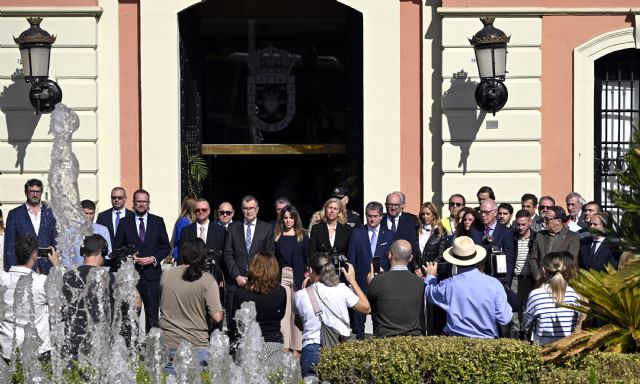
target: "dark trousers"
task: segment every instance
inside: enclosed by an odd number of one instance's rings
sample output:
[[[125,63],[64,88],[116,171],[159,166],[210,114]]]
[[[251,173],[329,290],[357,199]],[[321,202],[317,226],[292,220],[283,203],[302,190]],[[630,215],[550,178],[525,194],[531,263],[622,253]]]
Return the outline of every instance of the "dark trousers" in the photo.
[[[226,292],[225,302],[225,306],[227,325],[227,334],[232,344],[238,339],[237,325],[234,319],[236,313],[233,313],[236,289],[227,289]]]
[[[152,327],[159,327],[159,314],[160,292],[160,280],[148,280],[140,273],[140,278],[136,287],[142,299],[145,311],[145,330],[147,334]]]

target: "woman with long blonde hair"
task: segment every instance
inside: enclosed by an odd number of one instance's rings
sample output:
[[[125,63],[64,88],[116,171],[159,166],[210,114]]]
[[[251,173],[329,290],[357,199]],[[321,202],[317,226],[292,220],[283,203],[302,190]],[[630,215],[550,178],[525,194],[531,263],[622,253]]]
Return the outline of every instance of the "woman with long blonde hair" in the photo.
[[[577,275],[575,263],[572,256],[567,252],[551,252],[542,259],[542,273],[538,282],[538,287],[530,293],[523,317],[523,329],[532,331],[532,341],[541,345],[545,345],[567,336],[575,331],[580,317],[578,311],[561,306],[563,304],[578,305],[579,296],[569,285],[569,281]]]
[[[299,356],[302,346],[302,334],[295,324],[292,309],[294,293],[301,288],[309,254],[309,237],[302,225],[301,219],[297,210],[293,205],[289,205],[279,212],[274,230],[275,246],[275,253],[281,269],[281,285],[285,288],[287,298],[285,314],[281,324],[281,328],[284,344],[284,350],[293,352],[295,356]]]
[[[179,242],[182,229],[195,221],[195,217],[196,197],[192,195],[188,195],[184,197],[182,202],[181,211],[174,225],[171,242],[173,245],[173,257],[176,264],[180,264],[178,248],[179,250]]]
[[[346,255],[347,247],[351,230],[351,228],[347,223],[347,215],[345,206],[339,198],[330,198],[325,203],[322,212],[321,222],[316,224],[312,227],[310,239],[310,248],[309,253],[312,255],[316,253],[337,254]]]

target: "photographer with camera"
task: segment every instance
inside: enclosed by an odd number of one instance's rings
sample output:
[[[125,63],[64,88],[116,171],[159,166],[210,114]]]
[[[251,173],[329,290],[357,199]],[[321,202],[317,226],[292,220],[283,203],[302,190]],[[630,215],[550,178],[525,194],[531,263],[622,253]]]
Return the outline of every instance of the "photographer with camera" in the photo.
[[[33,321],[42,342],[38,347],[38,353],[47,357],[51,349],[49,321],[49,312],[45,289],[46,276],[34,272],[33,268],[39,256],[38,239],[33,236],[17,236],[15,244],[15,257],[18,265],[11,266],[8,272],[0,271],[0,285],[6,289],[4,293],[4,318],[0,325],[0,345],[2,349],[2,355],[5,360],[11,360],[16,348],[21,346],[24,339],[24,327],[28,322]],[[14,312],[14,294],[19,281],[30,275],[32,279],[30,294],[22,296],[23,303],[17,303],[19,308],[26,308],[19,314]],[[48,252],[42,252],[55,267],[59,264],[58,254],[53,247],[49,247]],[[33,296],[33,307],[28,306],[27,296]]]
[[[384,225],[380,225],[383,215],[383,207],[381,203],[373,201],[367,204],[365,209],[366,215],[367,225],[357,228],[352,231],[348,246],[347,257],[348,262],[352,265],[355,270],[356,281],[366,294],[368,284],[367,278],[373,265],[375,274],[390,270],[390,265],[389,260],[386,256],[389,248],[395,239],[395,234]],[[366,315],[354,312],[353,314],[356,333],[358,339],[364,339],[364,335]]]
[[[309,275],[304,284],[305,288],[295,293],[294,310],[302,324],[302,350],[300,361],[302,377],[315,376],[315,367],[320,359],[320,346],[328,346],[330,341],[321,338],[322,328],[330,328],[334,335],[339,332],[340,338],[347,338],[351,336],[351,330],[348,323],[349,319],[348,308],[364,315],[370,313],[370,306],[366,296],[360,288],[352,265],[346,264],[342,271],[353,290],[340,282],[333,264],[327,255],[318,253],[313,255],[309,261]]]

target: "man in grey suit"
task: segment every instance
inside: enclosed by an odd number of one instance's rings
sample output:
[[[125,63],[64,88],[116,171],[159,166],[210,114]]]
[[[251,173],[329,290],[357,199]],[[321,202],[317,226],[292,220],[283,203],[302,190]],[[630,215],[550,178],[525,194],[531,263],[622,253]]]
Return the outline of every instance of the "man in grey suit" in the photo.
[[[543,218],[545,225],[545,229],[539,232],[531,249],[531,253],[529,257],[529,266],[532,277],[537,281],[540,275],[541,268],[540,264],[545,255],[551,252],[558,252],[567,251],[573,256],[577,267],[578,263],[578,255],[580,248],[580,237],[575,233],[571,232],[565,224],[566,216],[562,207],[558,206],[552,206],[546,213]]]
[[[236,291],[239,287],[243,287],[247,281],[248,267],[253,256],[260,251],[274,253],[275,245],[272,225],[257,219],[259,208],[257,199],[250,194],[242,198],[241,206],[244,220],[234,222],[229,225],[225,242],[224,261],[229,277],[225,304],[227,316],[228,333],[233,340],[236,336],[236,325],[233,319],[235,315],[232,311]]]

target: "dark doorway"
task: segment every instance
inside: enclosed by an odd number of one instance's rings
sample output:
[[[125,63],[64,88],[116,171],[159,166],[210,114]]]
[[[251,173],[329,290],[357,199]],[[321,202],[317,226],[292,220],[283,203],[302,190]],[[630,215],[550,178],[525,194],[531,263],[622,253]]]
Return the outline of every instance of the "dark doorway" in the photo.
[[[362,206],[363,112],[362,103],[362,14],[334,0],[299,0],[269,1],[236,0],[232,1],[210,1],[198,4],[179,14],[181,53],[181,96],[182,148],[188,148],[191,153],[202,153],[209,166],[210,176],[201,193],[216,206],[222,201],[231,201],[240,218],[239,202],[242,196],[253,193],[263,206],[260,217],[264,220],[273,219],[273,201],[280,196],[288,197],[300,211],[305,222],[315,210],[320,209],[334,186],[343,185],[349,188],[351,196],[350,207],[359,211]]]

